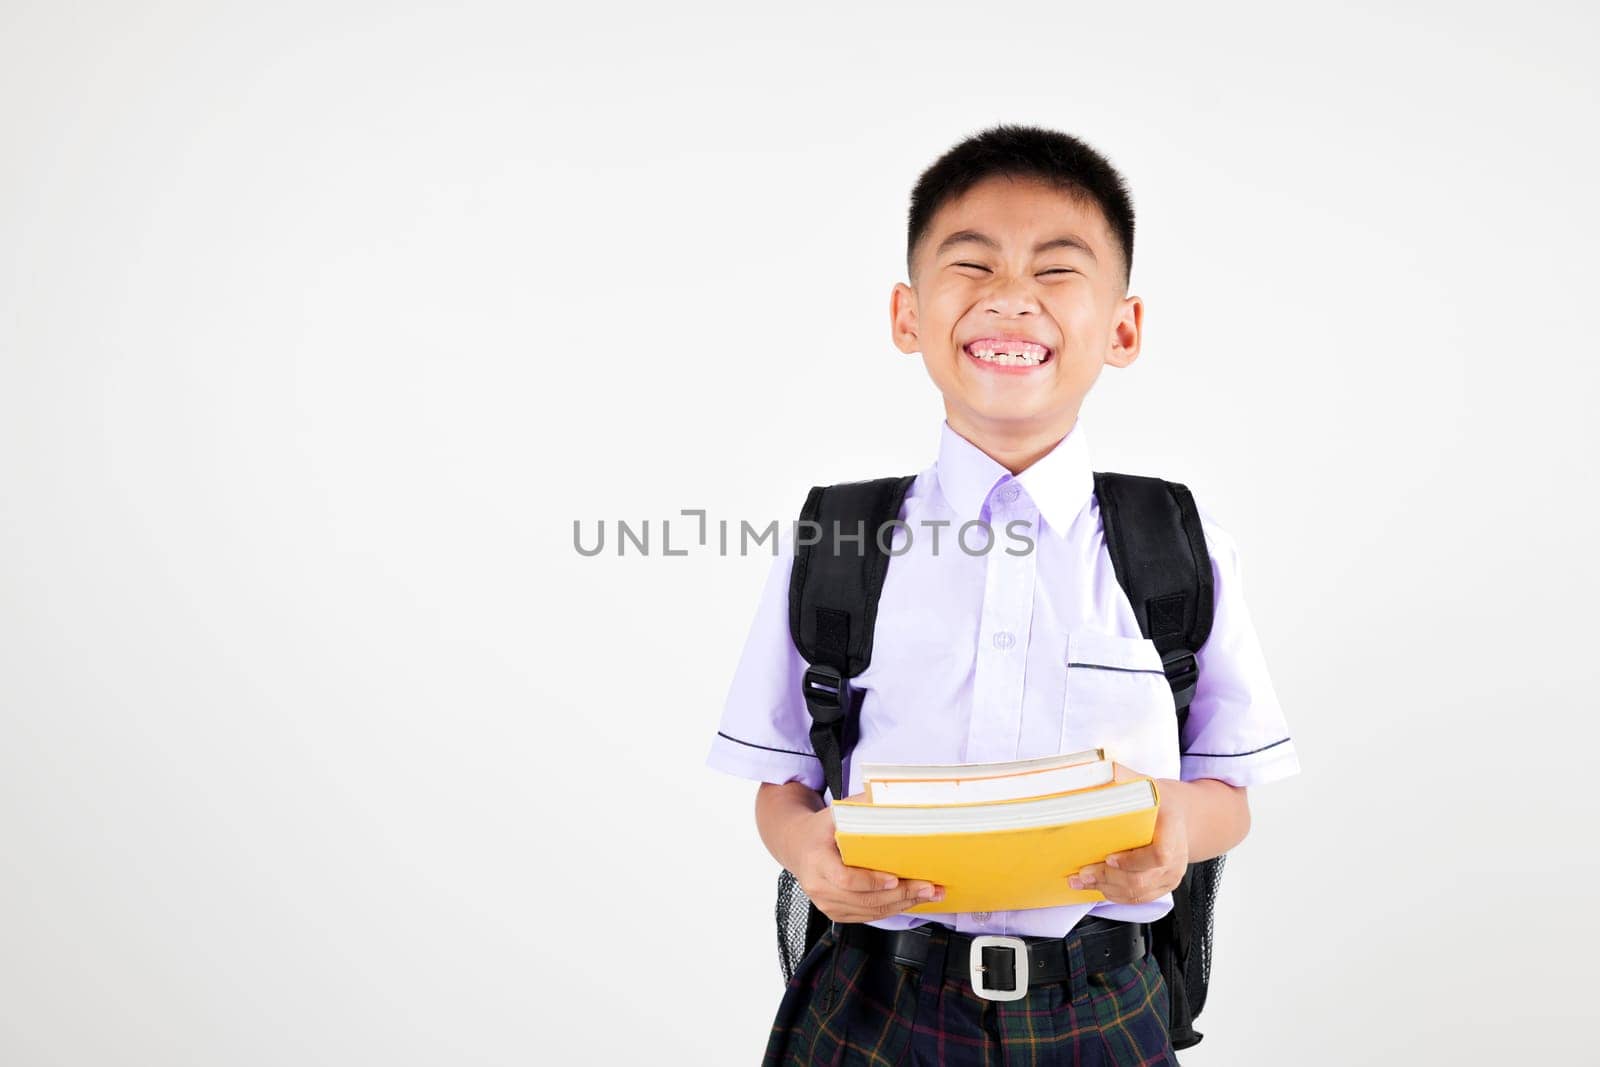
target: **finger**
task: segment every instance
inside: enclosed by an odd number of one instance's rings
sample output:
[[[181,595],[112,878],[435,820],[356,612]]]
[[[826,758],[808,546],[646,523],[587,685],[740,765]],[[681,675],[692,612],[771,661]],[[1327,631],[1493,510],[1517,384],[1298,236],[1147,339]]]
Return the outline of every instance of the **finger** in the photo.
[[[823,875],[831,883],[841,889],[857,893],[883,889],[891,889],[898,885],[899,880],[893,873],[864,868],[846,866],[840,861],[836,860],[824,867]]]
[[[1090,880],[1083,887],[1098,891],[1110,901],[1117,903],[1133,903],[1138,901],[1148,888],[1148,875],[1144,873],[1128,873],[1101,866],[1099,872],[1086,875]]]
[[[921,881],[905,882],[893,889],[861,893],[829,892],[818,905],[827,904],[834,911],[842,911],[857,917],[848,921],[877,918],[896,913],[917,904],[939,899],[943,895],[940,887]]]
[[[1165,892],[1158,887],[1148,888],[1139,888],[1123,886],[1116,886],[1101,890],[1108,899],[1115,903],[1130,904],[1142,904],[1154,902],[1162,897]]]
[[[878,917],[882,917],[898,913],[916,905],[939,899],[942,895],[936,886],[927,886],[922,890],[904,895],[900,899],[886,902],[879,912]]]
[[[892,890],[863,893],[830,892],[813,901],[827,913],[838,917],[838,921],[851,922],[868,921],[897,913],[917,904],[942,898],[942,887],[918,881],[921,891],[908,892],[904,887],[907,883]],[[922,895],[925,891],[934,895],[926,898]]]
[[[1118,886],[1102,886],[1097,888],[1108,902],[1119,904],[1133,904],[1141,902],[1136,894],[1131,892],[1124,887]]]
[[[1105,862],[1108,867],[1123,871],[1145,871],[1167,867],[1170,861],[1169,849],[1161,845],[1154,844],[1122,852],[1108,855]]]
[[[1119,903],[1145,903],[1157,900],[1167,892],[1178,879],[1171,871],[1156,870],[1147,872],[1126,873],[1113,870],[1108,871],[1090,887],[1098,890],[1110,900]]]
[[[1091,864],[1068,878],[1069,887],[1076,889],[1094,889],[1108,895],[1113,891],[1124,893],[1139,891],[1152,877],[1151,872],[1130,872],[1108,867],[1104,864]]]
[[[874,891],[861,895],[859,902],[864,908],[873,909],[889,906],[899,911],[899,907],[911,906],[935,898],[938,887],[924,880],[908,880],[891,889]]]
[[[1097,888],[1107,879],[1108,871],[1104,864],[1097,863],[1085,866],[1069,878],[1070,888],[1079,889]]]

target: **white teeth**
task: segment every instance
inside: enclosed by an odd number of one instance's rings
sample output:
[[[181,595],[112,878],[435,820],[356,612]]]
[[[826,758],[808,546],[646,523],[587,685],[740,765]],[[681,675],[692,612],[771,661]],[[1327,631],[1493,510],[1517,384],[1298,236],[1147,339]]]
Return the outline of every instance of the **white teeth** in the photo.
[[[1031,353],[1013,353],[980,347],[971,350],[973,355],[983,360],[1001,365],[1018,365],[1033,366],[1043,362],[1043,355],[1035,355]]]

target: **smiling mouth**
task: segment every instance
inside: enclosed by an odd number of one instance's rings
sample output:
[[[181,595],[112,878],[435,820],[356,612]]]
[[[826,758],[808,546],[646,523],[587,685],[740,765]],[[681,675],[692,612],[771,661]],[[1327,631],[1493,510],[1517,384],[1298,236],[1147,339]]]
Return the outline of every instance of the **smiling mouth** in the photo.
[[[1053,349],[1031,342],[982,339],[963,346],[963,351],[976,361],[993,367],[1028,368],[1043,365],[1053,357]]]

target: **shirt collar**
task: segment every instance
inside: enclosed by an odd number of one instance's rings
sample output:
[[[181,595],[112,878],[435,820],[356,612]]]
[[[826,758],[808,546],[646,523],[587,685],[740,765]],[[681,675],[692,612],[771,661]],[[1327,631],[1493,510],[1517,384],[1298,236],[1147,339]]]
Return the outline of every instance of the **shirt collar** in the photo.
[[[1064,533],[1094,493],[1094,482],[1086,434],[1081,413],[1071,430],[1046,453],[1013,479],[1008,469],[952,429],[947,420],[942,421],[936,468],[939,487],[947,502],[963,521],[983,518],[991,492],[1005,482],[1014,480],[1025,492],[1050,528]]]

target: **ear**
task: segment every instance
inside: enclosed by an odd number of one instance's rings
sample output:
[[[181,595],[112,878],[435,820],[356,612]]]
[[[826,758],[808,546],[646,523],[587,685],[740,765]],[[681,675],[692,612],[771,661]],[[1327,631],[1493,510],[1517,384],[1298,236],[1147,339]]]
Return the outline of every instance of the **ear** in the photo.
[[[912,354],[920,351],[915,291],[904,283],[897,282],[891,293],[891,332],[893,342],[902,353]]]
[[[1143,303],[1138,296],[1130,296],[1121,299],[1113,325],[1109,351],[1105,360],[1109,364],[1120,368],[1130,366],[1137,358],[1141,349]]]

